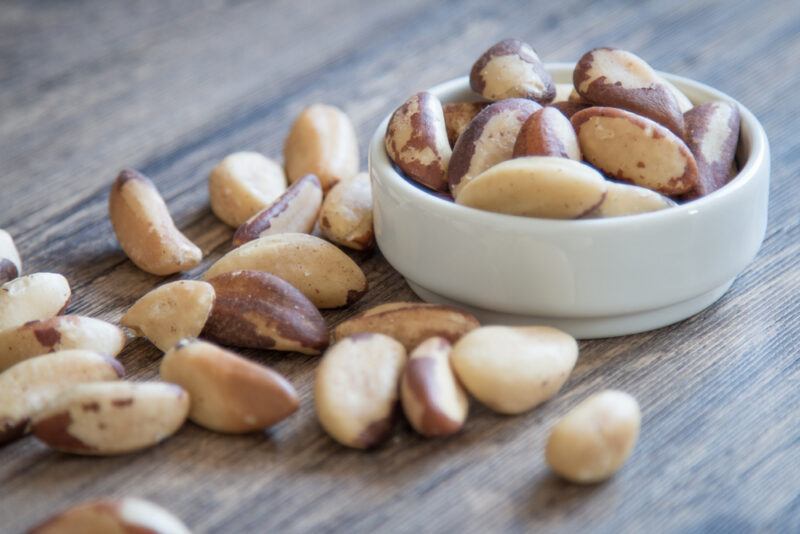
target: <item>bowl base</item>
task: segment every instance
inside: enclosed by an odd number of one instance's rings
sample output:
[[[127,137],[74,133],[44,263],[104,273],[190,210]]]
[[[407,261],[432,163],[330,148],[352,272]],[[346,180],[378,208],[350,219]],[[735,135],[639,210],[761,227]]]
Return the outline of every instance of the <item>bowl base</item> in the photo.
[[[425,302],[455,306],[474,314],[482,324],[527,325],[549,325],[567,332],[578,339],[589,339],[613,337],[639,333],[663,327],[691,317],[714,303],[726,292],[733,282],[732,279],[713,289],[694,298],[661,308],[628,314],[592,317],[546,317],[499,312],[463,304],[428,290],[407,279],[408,286]]]

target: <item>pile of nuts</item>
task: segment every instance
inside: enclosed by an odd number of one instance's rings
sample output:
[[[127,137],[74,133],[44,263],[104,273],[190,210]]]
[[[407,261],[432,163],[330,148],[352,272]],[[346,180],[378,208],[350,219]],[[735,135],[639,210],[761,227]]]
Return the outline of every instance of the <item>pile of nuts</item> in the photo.
[[[660,210],[710,194],[724,185],[737,174],[735,156],[739,135],[739,110],[733,102],[715,101],[695,106],[682,92],[652,69],[642,58],[624,50],[598,47],[581,56],[573,72],[573,84],[555,84],[533,48],[520,40],[506,39],[489,48],[473,65],[469,79],[475,101],[441,103],[431,92],[416,93],[394,112],[386,129],[385,146],[389,157],[407,178],[458,204],[492,212],[531,217],[563,219],[616,217]]]

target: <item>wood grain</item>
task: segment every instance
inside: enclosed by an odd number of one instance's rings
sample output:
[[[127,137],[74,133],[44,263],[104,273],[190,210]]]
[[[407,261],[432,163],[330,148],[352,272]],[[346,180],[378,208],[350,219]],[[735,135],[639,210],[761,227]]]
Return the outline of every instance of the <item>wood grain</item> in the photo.
[[[107,190],[121,166],[134,166],[155,180],[181,229],[208,255],[193,277],[226,252],[232,232],[210,213],[206,190],[207,173],[223,155],[250,148],[277,157],[294,114],[316,101],[342,106],[355,120],[363,152],[379,120],[413,92],[466,73],[477,55],[498,39],[512,35],[532,42],[545,61],[574,60],[592,46],[615,45],[636,51],[657,68],[709,83],[742,101],[763,121],[772,143],[773,166],[769,229],[760,254],[717,305],[678,325],[639,335],[581,343],[581,358],[562,395],[526,416],[500,417],[474,403],[465,431],[450,440],[424,440],[403,424],[388,445],[370,454],[343,449],[322,433],[313,415],[311,395],[315,357],[251,351],[249,355],[289,376],[303,397],[299,414],[264,435],[225,437],[188,424],[177,436],[152,450],[122,458],[78,458],[52,452],[31,438],[0,449],[0,532],[19,532],[61,508],[93,497],[133,495],[149,498],[173,511],[197,532],[393,532],[490,531],[697,532],[800,531],[800,354],[797,348],[800,320],[800,107],[792,96],[799,82],[800,12],[791,0],[768,2],[557,1],[553,2],[406,1],[276,2],[218,1],[122,2],[6,1],[0,8],[0,225],[15,235],[27,271],[61,271],[74,286],[70,311],[116,321],[134,300],[163,280],[137,270],[119,250],[107,218]],[[549,474],[542,460],[548,427],[574,403],[604,386],[624,389],[640,399],[644,415],[642,436],[631,462],[609,483],[584,488],[567,485]],[[368,306],[414,296],[378,252],[353,255],[368,274],[371,292],[353,308],[325,313],[330,326]],[[120,356],[135,380],[156,377],[160,353],[146,341],[136,339]]]

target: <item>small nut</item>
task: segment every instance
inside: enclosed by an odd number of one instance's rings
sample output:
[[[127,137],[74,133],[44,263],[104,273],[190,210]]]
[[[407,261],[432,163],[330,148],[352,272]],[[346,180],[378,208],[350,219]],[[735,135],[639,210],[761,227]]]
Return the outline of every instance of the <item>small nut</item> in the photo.
[[[202,281],[182,280],[169,283],[156,288],[137,300],[121,319],[121,324],[133,330],[137,335],[146,337],[162,351],[167,351],[183,338],[199,336],[211,312],[215,297],[214,287],[210,284]]]
[[[570,159],[558,157],[531,156],[506,161],[494,166],[475,178],[462,189],[456,200],[458,204],[492,212],[533,217],[560,219],[571,219],[580,217],[592,211],[602,202],[607,189],[607,182],[600,173],[588,166]]]
[[[212,210],[217,217],[229,226],[238,227],[254,215],[268,206],[286,190],[287,182],[283,169],[279,164],[257,152],[236,152],[225,157],[210,173],[208,184],[210,202]]]
[[[116,356],[124,347],[126,340],[124,332],[116,326],[101,320],[77,315],[64,315],[40,321],[31,321],[15,328],[0,331],[0,372],[26,359],[43,354],[71,349],[84,349],[110,356]]]
[[[313,303],[292,285],[280,278],[267,272],[245,270],[224,273],[209,279],[216,292],[216,299],[202,335],[217,342],[238,347],[300,352],[306,354],[318,354],[328,346],[329,337],[325,321]]]
[[[468,399],[464,390],[455,377],[450,365],[449,358],[451,345],[445,338],[435,337],[427,340],[421,344],[411,353],[401,379],[401,401],[407,419],[417,432],[427,437],[436,437],[454,434],[462,428],[468,414]]]
[[[53,273],[37,273],[17,278],[0,286],[0,331],[15,327],[30,321],[47,319],[63,313],[72,295],[68,281],[62,275]]]
[[[306,234],[294,234],[286,233],[259,238],[231,251],[215,263],[203,276],[206,280],[227,272],[246,270],[252,270],[268,272],[288,282],[299,290],[319,308],[333,308],[351,304],[359,299],[367,291],[367,279],[358,265],[337,247],[319,238]]]
[[[353,178],[341,181],[329,191],[322,205],[319,218],[321,232],[324,237],[340,245],[356,250],[366,250],[372,247],[374,240],[371,181],[368,173],[360,173]]]
[[[359,164],[358,143],[354,127],[348,116],[337,107],[321,104],[315,104],[303,110],[293,124],[284,146],[284,157],[287,176],[292,183],[309,174],[318,176],[324,191],[328,190],[339,181],[357,174]]]
[[[589,397],[570,410],[552,429],[547,443],[545,455],[547,463],[561,477],[578,484],[589,484],[599,482],[611,477],[625,462],[633,451],[639,435],[641,415],[637,401],[627,393],[613,390],[606,390]]]
[[[111,222],[121,247],[136,266],[149,273],[163,276],[190,269],[198,265],[202,258],[202,251],[190,241],[176,228],[165,203],[152,181],[135,170],[125,169],[120,173],[112,187],[109,202],[109,211]]]
[[[481,402],[496,412],[507,414],[515,414],[527,411],[552,398],[567,380],[577,359],[578,346],[574,338],[558,329],[542,326],[520,327],[489,326],[473,330],[455,344],[450,355],[450,360],[456,375],[467,390]]]
[[[115,359],[86,350],[67,350],[28,359],[16,364],[0,374],[0,445],[13,441],[27,433],[30,419],[66,390],[79,383],[116,380],[124,375],[124,367]]]
[[[192,401],[188,419],[210,430],[226,433],[243,433],[263,430],[276,424],[295,412],[299,406],[299,398],[293,386],[281,375],[267,367],[257,364],[208,342],[186,339],[165,354],[160,366],[160,379],[183,386],[188,392]]]
[[[659,77],[660,82],[669,89],[678,104],[679,109],[684,115],[684,121],[685,119],[685,113],[694,107],[694,106],[690,99],[679,89],[673,84],[664,78],[660,76]]]
[[[572,83],[556,83],[555,86],[556,94],[554,98],[548,105],[552,105],[556,103],[570,101],[570,99],[574,98],[573,94],[574,95],[579,97],[576,92]]]
[[[608,181],[606,194],[601,204],[584,216],[588,218],[599,218],[616,217],[656,211],[675,206],[676,202],[652,190],[636,186],[617,183]]]
[[[20,257],[13,240],[10,234],[4,230],[0,229],[0,284],[5,283],[19,276],[22,273]]]
[[[470,87],[477,93],[490,100],[496,101],[512,98],[526,98],[545,105],[556,97],[556,88],[551,76],[545,69],[539,57],[531,46],[517,39],[506,39],[497,43],[484,52],[472,67],[470,75]]]
[[[189,529],[175,516],[163,508],[151,502],[136,498],[121,498],[90,501],[72,507],[52,517],[30,530],[28,534],[88,534],[109,533],[144,534],[190,534]]]
[[[395,302],[376,306],[352,317],[339,324],[334,331],[335,340],[339,340],[355,334],[370,332],[384,334],[397,340],[410,352],[426,339],[436,336],[441,337],[452,343],[468,332],[480,326],[479,322],[473,315],[454,307],[418,302]]]
[[[591,106],[588,104],[569,101],[565,102],[554,102],[546,107],[551,107],[556,109],[569,119],[576,113]]]
[[[575,114],[571,120],[576,131],[584,159],[606,174],[617,179],[654,190],[666,195],[677,195],[686,193],[698,184],[698,169],[694,157],[684,142],[667,129],[648,119],[620,109],[604,107],[592,107]]]
[[[575,132],[568,118],[556,108],[548,106],[533,113],[525,122],[519,132],[513,151],[513,158],[528,156],[550,156],[568,158],[578,161],[582,158]]]
[[[475,116],[489,104],[485,102],[453,102],[443,104],[443,109],[444,117],[448,139],[450,146],[455,146],[457,140],[466,129]]]
[[[311,233],[316,222],[322,202],[323,194],[319,179],[313,175],[307,175],[293,183],[289,189],[271,204],[251,217],[236,230],[233,239],[233,246],[237,247],[260,237],[282,233]]]
[[[345,446],[364,449],[373,447],[388,439],[393,429],[398,399],[400,377],[406,362],[406,352],[402,345],[390,337],[381,334],[363,333],[343,339],[328,349],[317,368],[315,383],[315,404],[319,422],[331,437]]]
[[[172,435],[182,426],[188,414],[190,403],[189,394],[182,388],[174,384],[159,382],[94,382],[76,385],[59,396],[33,419],[32,431],[35,436],[49,446],[63,452],[87,455],[112,455],[130,453],[155,445]]]

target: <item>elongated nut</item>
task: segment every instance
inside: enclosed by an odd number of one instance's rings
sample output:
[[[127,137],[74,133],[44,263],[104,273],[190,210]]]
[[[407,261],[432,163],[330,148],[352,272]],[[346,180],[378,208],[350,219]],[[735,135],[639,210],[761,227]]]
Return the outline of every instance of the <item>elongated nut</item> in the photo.
[[[470,85],[473,90],[490,100],[502,100],[512,98],[523,98],[530,99],[542,104],[546,104],[553,100],[556,94],[556,89],[551,76],[546,70],[539,57],[531,46],[517,39],[505,39],[490,47],[473,65],[470,75]]]
[[[624,216],[661,210],[677,205],[674,201],[652,190],[636,186],[612,182],[608,181],[606,194],[601,204],[584,216],[588,218],[603,218]]]
[[[443,104],[443,109],[444,117],[448,139],[450,146],[455,146],[457,140],[477,114],[490,104],[486,102],[452,102]]]
[[[513,151],[513,158],[528,156],[549,156],[569,158],[577,161],[581,161],[581,154],[575,132],[568,118],[556,108],[548,106],[533,113],[521,127]]]
[[[120,321],[122,325],[132,329],[137,335],[146,337],[162,351],[167,351],[183,338],[199,336],[203,329],[214,305],[215,293],[213,285],[202,281],[182,280],[162,285],[146,294],[134,303]]]
[[[363,333],[342,339],[327,350],[317,369],[315,383],[315,404],[319,422],[329,435],[345,446],[364,449],[373,447],[388,439],[393,429],[399,393],[399,380],[406,362],[406,352],[402,345],[390,337],[381,334]]]
[[[28,425],[32,417],[50,403],[59,395],[76,384],[89,382],[114,380],[124,375],[124,368],[117,360],[87,350],[69,350],[36,357],[20,362],[0,374],[0,446],[24,435],[28,430]]]
[[[282,233],[311,233],[317,220],[323,197],[322,189],[318,178],[313,175],[306,175],[292,184],[292,186],[274,202],[254,215],[239,227],[233,237],[233,246],[237,247],[260,237]]]
[[[366,250],[372,247],[374,240],[373,217],[373,205],[370,176],[366,173],[360,173],[354,177],[342,181],[329,191],[322,205],[319,218],[321,232],[324,237],[340,245],[356,250]]]
[[[31,430],[35,436],[49,446],[63,452],[87,455],[112,455],[129,453],[153,446],[174,434],[183,424],[189,411],[190,399],[186,391],[178,385],[160,382],[95,382],[76,385],[58,397],[44,410],[34,417]]]
[[[206,280],[227,272],[243,270],[252,270],[268,272],[288,282],[299,290],[319,308],[332,308],[351,304],[361,298],[367,289],[367,280],[360,267],[337,247],[319,238],[305,234],[292,234],[286,233],[259,238],[231,251],[215,263],[203,276]]]
[[[452,346],[445,338],[433,337],[420,344],[410,355],[401,380],[401,401],[407,419],[417,432],[427,437],[435,437],[451,435],[459,431],[466,420],[468,409],[468,399],[464,390],[455,377],[450,365],[449,356]]]
[[[257,152],[236,152],[225,157],[211,172],[209,176],[208,186],[211,208],[215,215],[229,226],[238,227],[251,217],[271,204],[286,190],[287,182],[283,169],[279,164]]]
[[[293,351],[309,354],[318,354],[328,346],[329,337],[325,321],[313,303],[297,289],[282,279],[266,272],[244,270],[225,273],[209,279],[216,292],[216,299],[202,335],[223,344],[249,348]]]
[[[581,484],[597,483],[610,477],[619,470],[631,454],[637,441],[640,429],[641,415],[637,401],[627,393],[614,390],[605,390],[589,397],[570,410],[552,429],[547,444],[545,453],[546,461],[555,472],[567,480]]]
[[[72,507],[52,517],[30,530],[29,534],[161,534],[190,534],[189,529],[175,516],[163,508],[151,502],[135,498],[97,500],[83,503]]]
[[[110,356],[116,356],[124,347],[126,340],[124,332],[116,326],[101,320],[77,315],[64,315],[40,321],[32,321],[11,329],[0,331],[0,372],[19,362],[38,355],[70,349],[84,349]]]
[[[263,430],[276,424],[294,413],[299,408],[299,398],[293,386],[281,375],[267,367],[257,364],[229,351],[208,342],[186,339],[165,354],[160,366],[160,379],[183,386],[188,392],[192,401],[188,419],[208,429],[225,433],[243,433]]]
[[[0,284],[5,283],[19,276],[22,272],[20,256],[14,243],[13,239],[9,233],[4,230],[0,229]]]
[[[487,326],[474,330],[463,337],[454,345],[450,357],[453,368],[464,387],[481,402],[496,412],[507,414],[515,414],[527,411],[553,397],[567,380],[577,359],[578,345],[573,337],[557,329],[543,326],[521,327]]]
[[[352,317],[339,324],[334,331],[334,338],[338,340],[356,334],[368,332],[385,334],[399,341],[410,352],[426,339],[436,336],[441,337],[452,343],[468,332],[481,325],[473,315],[454,307],[420,302],[395,302],[376,306]]]
[[[176,227],[164,201],[152,181],[135,170],[125,169],[120,173],[112,187],[109,202],[110,219],[120,245],[127,255],[136,266],[149,273],[157,275],[167,275],[190,269],[198,265],[202,258],[202,251],[182,234]]]
[[[313,174],[318,177],[325,192],[341,180],[355,175],[358,171],[359,160],[357,140],[355,130],[348,116],[337,107],[321,104],[314,104],[303,110],[293,124],[284,146],[284,156],[286,172],[290,182],[294,182],[306,175]]]
[[[71,291],[68,281],[62,275],[53,273],[36,273],[17,278],[0,286],[0,331],[21,325],[30,321],[47,319],[63,313],[67,306],[71,296]]]

